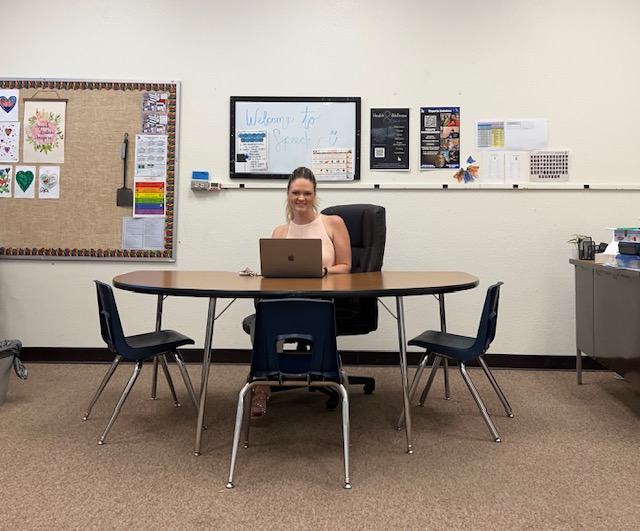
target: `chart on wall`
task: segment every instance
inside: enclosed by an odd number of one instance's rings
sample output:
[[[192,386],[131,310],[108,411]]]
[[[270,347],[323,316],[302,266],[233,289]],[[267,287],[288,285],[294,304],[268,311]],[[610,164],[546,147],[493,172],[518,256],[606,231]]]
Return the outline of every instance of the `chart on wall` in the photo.
[[[360,179],[360,98],[354,97],[317,98],[289,97],[231,97],[230,122],[230,178],[242,178],[283,179],[288,177],[296,167],[303,166],[311,168],[319,181],[351,181]]]

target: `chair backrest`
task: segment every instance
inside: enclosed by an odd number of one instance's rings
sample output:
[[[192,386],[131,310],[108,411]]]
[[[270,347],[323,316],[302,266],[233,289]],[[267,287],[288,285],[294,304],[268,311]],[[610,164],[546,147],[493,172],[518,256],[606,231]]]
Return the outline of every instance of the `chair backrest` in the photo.
[[[315,299],[276,299],[274,300],[260,300],[257,304],[254,340],[250,375],[251,379],[268,378],[273,379],[302,378],[310,380],[339,379],[341,368],[340,360],[337,350],[334,303],[330,301]]]
[[[351,239],[352,261],[351,273],[372,272],[381,271],[383,263],[386,241],[386,212],[384,207],[371,204],[351,204],[328,207],[321,212],[327,215],[339,215],[344,221]],[[377,329],[378,321],[378,311],[377,298],[344,298],[336,299],[336,314],[338,335],[353,335],[366,334]]]
[[[371,204],[352,204],[348,205],[339,205],[326,208],[321,212],[326,215],[339,215],[345,223],[350,236],[352,253],[352,273],[380,271],[382,269],[386,240],[386,212],[384,207]]]
[[[103,339],[108,346],[113,352],[126,356],[126,351],[128,350],[114,295],[111,286],[100,281],[94,280],[96,287],[101,333]]]
[[[477,357],[485,353],[488,349],[495,337],[497,325],[499,300],[500,294],[500,289],[503,284],[501,281],[492,285],[487,289],[487,293],[484,304],[481,317],[476,340],[473,350],[477,351]]]

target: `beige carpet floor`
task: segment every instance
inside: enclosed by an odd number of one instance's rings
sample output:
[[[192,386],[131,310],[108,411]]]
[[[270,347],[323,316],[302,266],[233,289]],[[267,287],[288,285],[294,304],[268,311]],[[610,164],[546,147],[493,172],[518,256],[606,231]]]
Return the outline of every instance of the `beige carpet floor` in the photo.
[[[457,371],[451,374],[452,398],[445,402],[439,377],[424,408],[413,407],[415,454],[405,454],[405,433],[393,430],[401,403],[399,370],[394,368],[347,367],[347,372],[375,376],[378,389],[369,397],[352,386],[351,431],[351,492],[342,488],[342,453],[339,411],[327,412],[322,395],[301,390],[273,394],[266,417],[252,427],[252,446],[239,452],[235,490],[226,488],[237,393],[246,376],[246,366],[214,365],[209,391],[201,457],[192,456],[196,419],[175,366],[170,367],[184,407],[174,408],[164,381],[159,379],[158,401],[149,400],[151,367],[146,365],[105,446],[96,443],[133,366],[121,366],[86,422],[82,422],[83,411],[107,368],[104,364],[31,364],[26,382],[11,375],[7,400],[0,408],[0,494],[0,530],[65,529],[630,529],[640,528],[640,392],[608,372],[585,372],[583,386],[577,386],[572,372],[507,370],[493,371],[514,409],[515,417],[508,419],[480,370],[470,371],[502,436],[502,444],[493,441]],[[188,366],[193,379],[199,382],[199,365]]]

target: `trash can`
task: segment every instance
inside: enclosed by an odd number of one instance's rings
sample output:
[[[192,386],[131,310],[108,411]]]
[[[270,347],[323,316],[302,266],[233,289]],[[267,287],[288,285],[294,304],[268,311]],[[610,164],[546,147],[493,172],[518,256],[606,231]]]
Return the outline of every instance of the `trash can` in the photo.
[[[17,375],[22,379],[27,379],[27,371],[19,358],[22,345],[21,341],[17,340],[2,340],[0,343],[0,405],[4,403],[6,399],[11,368],[13,367]]]

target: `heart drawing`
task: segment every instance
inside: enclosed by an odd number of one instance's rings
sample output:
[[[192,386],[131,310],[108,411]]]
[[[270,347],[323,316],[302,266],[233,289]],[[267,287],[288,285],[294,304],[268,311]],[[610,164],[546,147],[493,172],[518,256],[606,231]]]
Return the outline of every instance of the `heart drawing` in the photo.
[[[0,96],[0,108],[1,108],[7,113],[9,113],[15,106],[17,102],[17,100],[16,96],[4,97],[6,96]]]
[[[40,179],[42,184],[45,188],[50,190],[55,187],[56,184],[58,180],[57,174],[45,174],[47,173],[40,175]]]
[[[32,171],[18,171],[16,174],[16,181],[23,192],[26,192],[29,187],[30,187],[34,180],[34,175]]]

